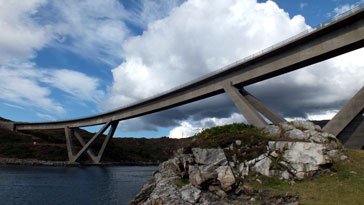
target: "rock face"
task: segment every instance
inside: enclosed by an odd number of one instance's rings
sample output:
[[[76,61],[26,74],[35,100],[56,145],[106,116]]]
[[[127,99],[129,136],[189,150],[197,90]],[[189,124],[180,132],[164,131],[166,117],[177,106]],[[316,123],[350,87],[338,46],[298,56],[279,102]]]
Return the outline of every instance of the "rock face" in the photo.
[[[301,180],[323,172],[327,172],[329,167],[334,160],[346,160],[347,158],[343,153],[343,146],[333,135],[323,132],[320,127],[314,125],[313,123],[305,121],[283,122],[277,126],[273,125],[263,128],[263,133],[270,135],[272,139],[266,145],[266,149],[256,158],[240,161],[236,154],[228,157],[228,153],[234,153],[234,150],[238,150],[243,153],[246,146],[242,141],[238,140],[224,148],[207,149],[193,148],[187,153],[183,153],[183,150],[179,150],[174,158],[160,164],[159,169],[154,173],[151,181],[143,187],[141,191],[131,203],[132,204],[233,204],[235,199],[237,201],[254,199],[254,189],[244,182],[251,174],[256,175],[264,175],[270,177],[278,177],[282,180]],[[295,202],[290,199],[286,202]]]

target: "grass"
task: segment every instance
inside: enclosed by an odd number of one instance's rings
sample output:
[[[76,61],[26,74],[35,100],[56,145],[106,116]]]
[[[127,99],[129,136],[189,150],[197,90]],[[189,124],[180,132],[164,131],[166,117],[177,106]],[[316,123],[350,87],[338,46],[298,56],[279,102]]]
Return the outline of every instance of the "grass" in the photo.
[[[241,147],[233,146],[233,150],[224,150],[225,153],[229,161],[231,161],[233,156],[237,159],[238,163],[248,160],[253,159],[257,157],[266,151],[266,146],[269,140],[273,138],[263,134],[260,129],[253,126],[240,123],[228,124],[230,125],[219,126],[204,130],[197,134],[187,140],[184,146],[185,150],[189,153],[189,149],[196,147],[203,148],[217,148],[219,147],[224,148],[229,146],[239,140],[241,141]]]
[[[316,176],[311,179],[302,180],[292,184],[282,181],[275,177],[267,177],[250,173],[247,179],[243,179],[244,182],[250,184],[255,190],[259,190],[263,189],[269,191],[265,193],[269,196],[282,195],[290,193],[298,196],[300,204],[318,204],[323,205],[346,204],[354,205],[357,204],[364,204],[363,195],[364,197],[364,150],[348,150],[347,154],[350,160],[349,162],[344,162],[340,161],[334,162],[332,169],[333,173],[320,176]],[[262,183],[260,183],[255,179],[259,179]],[[257,202],[258,205],[261,202]]]
[[[176,182],[176,185],[180,187],[190,184],[190,183],[189,179],[185,178],[180,178],[182,179],[178,179]]]
[[[351,162],[335,162],[333,168],[336,172],[319,177],[314,179],[297,183],[291,187],[293,192],[299,193],[300,201],[304,204],[364,204],[363,196],[364,196],[364,150],[348,150],[347,153]]]

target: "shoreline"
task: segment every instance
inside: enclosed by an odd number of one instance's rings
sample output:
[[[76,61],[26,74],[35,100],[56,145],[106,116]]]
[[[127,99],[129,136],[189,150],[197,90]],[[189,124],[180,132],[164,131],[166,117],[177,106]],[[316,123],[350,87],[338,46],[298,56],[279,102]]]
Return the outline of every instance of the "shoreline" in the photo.
[[[67,162],[69,161],[51,161],[32,159],[26,159],[6,158],[0,158],[0,167],[3,166],[45,166],[66,167],[78,167],[99,166],[158,166],[159,164],[160,163],[152,162],[133,162],[129,161],[121,162],[104,162],[99,164],[89,163]]]

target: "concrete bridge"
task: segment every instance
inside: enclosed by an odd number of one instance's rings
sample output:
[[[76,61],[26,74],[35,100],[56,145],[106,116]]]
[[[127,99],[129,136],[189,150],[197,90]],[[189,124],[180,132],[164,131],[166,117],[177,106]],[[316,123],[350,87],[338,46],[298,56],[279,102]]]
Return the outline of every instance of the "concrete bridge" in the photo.
[[[274,112],[251,94],[244,90],[245,86],[299,69],[334,57],[364,47],[364,4],[314,28],[299,34],[259,53],[242,60],[192,82],[174,89],[170,91],[112,111],[96,115],[76,119],[59,121],[30,123],[26,122],[16,122],[6,124],[11,130],[60,129],[65,129],[69,161],[76,162],[85,151],[95,163],[99,163],[117,127],[119,121],[125,120],[157,112],[206,98],[226,92],[231,99],[249,123],[259,127],[264,127],[268,123],[260,116],[263,115],[275,125],[286,120]],[[340,134],[350,127],[354,130],[353,134],[345,139],[344,144],[351,148],[361,148],[364,144],[364,122],[363,118],[364,106],[364,86],[334,117],[323,129],[335,135],[340,139]],[[105,125],[86,143],[78,131],[78,128],[95,125]],[[94,143],[109,127],[111,128],[97,156],[89,149]],[[74,135],[83,147],[78,153],[74,153],[72,141]]]

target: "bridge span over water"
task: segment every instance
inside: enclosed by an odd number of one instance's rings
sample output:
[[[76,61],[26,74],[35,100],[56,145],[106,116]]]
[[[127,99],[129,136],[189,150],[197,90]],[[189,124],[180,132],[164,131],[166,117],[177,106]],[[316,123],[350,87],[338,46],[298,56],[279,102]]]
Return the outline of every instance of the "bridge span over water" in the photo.
[[[249,85],[293,71],[340,55],[364,47],[364,4],[336,17],[332,20],[297,35],[259,53],[242,60],[192,82],[164,93],[124,107],[101,114],[76,119],[47,122],[15,122],[6,124],[10,129],[18,131],[23,130],[50,129],[65,129],[69,161],[76,162],[85,151],[95,163],[99,163],[117,127],[119,121],[125,120],[157,112],[220,94],[226,92],[231,99],[249,123],[259,127],[263,127],[268,124],[261,115],[265,117],[275,124],[285,121],[285,119],[266,106],[251,94],[244,90],[245,86]],[[364,122],[363,118],[364,106],[364,86],[334,117],[323,129],[333,134],[339,138],[343,131],[349,127],[354,130],[352,135],[345,138],[344,145],[353,148],[361,148],[364,144]],[[95,125],[105,125],[86,143],[78,131],[78,128]],[[109,127],[111,127],[98,154],[94,154],[90,148],[94,143]],[[76,137],[83,147],[78,153],[74,153],[72,142],[72,137]]]

